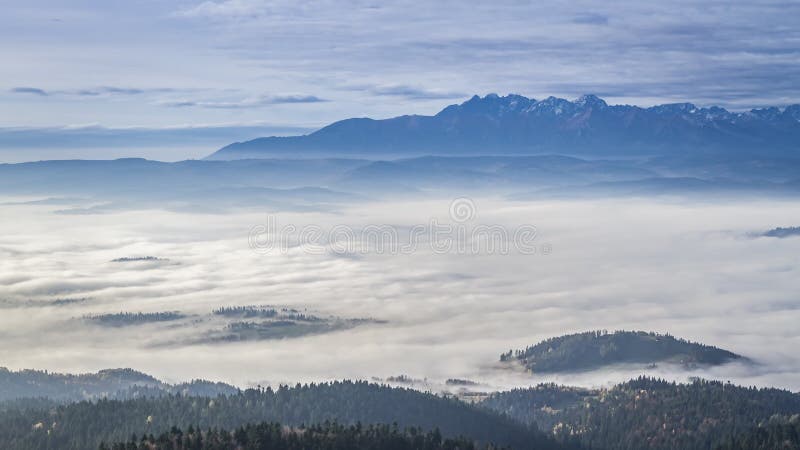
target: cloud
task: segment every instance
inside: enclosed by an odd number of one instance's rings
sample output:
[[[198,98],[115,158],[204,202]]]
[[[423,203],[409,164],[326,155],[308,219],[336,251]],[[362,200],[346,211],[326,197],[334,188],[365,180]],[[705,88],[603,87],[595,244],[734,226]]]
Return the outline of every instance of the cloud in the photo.
[[[109,86],[101,87],[94,89],[86,89],[71,91],[63,91],[63,92],[81,96],[96,96],[105,94],[114,95],[137,95],[149,92],[151,93],[158,92],[172,92],[172,89],[151,89],[147,90],[135,88],[125,88]]]
[[[262,13],[267,10],[263,2],[249,0],[228,0],[219,2],[209,1],[205,1],[193,7],[192,7],[175,12],[175,16],[190,17],[251,17]]]
[[[583,13],[575,16],[572,20],[572,22],[577,24],[598,25],[608,25],[610,19],[605,15],[593,13]]]
[[[172,125],[159,127],[107,127],[97,123],[77,124],[54,127],[0,128],[0,163],[19,162],[54,159],[112,159],[126,157],[138,157],[166,161],[201,158],[232,142],[243,141],[265,136],[307,134],[316,128],[264,122],[246,122],[240,122]]]
[[[103,87],[99,89],[104,92],[118,94],[133,95],[137,95],[142,93],[146,91],[141,89],[131,88],[109,87]],[[165,90],[163,89],[158,89],[154,91],[162,92]]]
[[[146,122],[262,120],[317,126],[349,117],[390,117],[403,114],[434,114],[456,98],[487,92],[515,92],[534,98],[558,97],[572,98],[585,92],[613,93],[610,103],[654,104],[679,101],[737,109],[798,103],[800,87],[795,81],[800,70],[800,31],[792,19],[800,15],[800,3],[788,1],[759,0],[729,4],[669,0],[662,2],[576,2],[502,0],[479,4],[444,0],[437,2],[409,0],[379,4],[369,0],[317,1],[193,0],[184,2],[95,2],[66,10],[52,5],[32,10],[10,6],[0,18],[0,54],[19,63],[0,74],[0,85],[29,86],[52,94],[44,106],[40,96],[19,94],[15,101],[36,124],[101,121],[121,125]],[[310,108],[266,108],[261,93],[311,93],[318,99],[336,99]],[[0,114],[1,124],[16,125],[22,116],[17,109]],[[41,25],[52,17],[65,18],[56,31]],[[175,92],[155,92],[147,86],[171,86]],[[58,73],[63,86],[51,87],[53,73]],[[108,85],[128,89],[126,93],[100,89]],[[341,95],[344,85],[365,87]],[[23,37],[37,35],[36,43]],[[56,96],[55,88],[69,91]],[[64,56],[48,58],[53,51]]]
[[[42,89],[31,87],[16,87],[11,89],[11,92],[15,93],[26,94],[32,94],[42,96],[49,96],[48,92]]]
[[[377,86],[367,89],[372,94],[378,96],[391,96],[404,97],[410,99],[417,99],[421,100],[432,99],[448,99],[463,98],[468,96],[467,94],[455,92],[450,92],[438,90],[430,90],[416,87],[401,85],[393,85],[391,86]]]
[[[109,86],[102,86],[95,88],[65,89],[57,90],[47,90],[35,87],[16,87],[11,89],[12,93],[33,94],[44,96],[76,96],[80,97],[91,96],[113,95],[130,96],[148,93],[164,93],[175,92],[179,90],[168,88],[156,88],[146,89]]]
[[[269,97],[265,100],[271,104],[290,103],[315,103],[328,101],[312,95],[286,95],[284,96],[279,96]]]
[[[234,101],[202,101],[186,100],[166,102],[162,104],[169,107],[183,108],[181,107],[197,107],[215,109],[242,109],[259,108],[272,105],[283,104],[292,104],[315,103],[327,102],[328,101],[313,95],[279,95],[277,96],[262,96]]]
[[[640,329],[664,332],[718,346],[755,358],[761,364],[756,370],[726,367],[691,373],[749,385],[775,385],[797,390],[800,356],[788,350],[800,343],[796,302],[799,240],[747,239],[748,232],[787,223],[800,223],[800,209],[795,202],[765,200],[693,203],[647,199],[634,200],[509,202],[475,197],[476,222],[509,226],[530,221],[540,230],[539,239],[554,246],[551,255],[481,255],[435,254],[423,248],[411,255],[365,254],[358,258],[342,258],[328,253],[312,254],[297,246],[284,253],[254,253],[245,239],[252,225],[264,223],[266,210],[242,210],[226,214],[177,213],[153,210],[109,211],[99,223],[96,217],[48,215],[46,205],[24,206],[0,205],[0,213],[16,220],[0,222],[0,272],[15,284],[0,284],[0,298],[5,299],[0,317],[4,365],[79,372],[109,367],[133,367],[169,379],[212,378],[243,385],[406,374],[435,383],[448,378],[467,378],[486,383],[488,389],[527,385],[547,379],[498,369],[493,366],[501,351],[524,347],[550,336],[589,329]],[[152,339],[186,342],[186,337],[204,332],[204,323],[171,328],[97,329],[72,317],[123,311],[155,312],[176,310],[201,317],[218,306],[280,304],[345,317],[376,317],[390,322],[325,335],[269,342],[151,348]],[[348,205],[333,212],[311,211],[275,214],[278,226],[315,224],[328,231],[339,223],[355,227],[387,223],[407,226],[447,216],[451,199],[432,197]],[[605,384],[640,374],[643,368],[546,378],[585,385]],[[174,262],[137,269],[107,261],[130,255],[154,255]],[[90,297],[89,301],[57,307],[47,305],[57,296]],[[688,373],[676,371],[662,375],[685,382]],[[43,302],[41,307],[29,307],[28,302]]]

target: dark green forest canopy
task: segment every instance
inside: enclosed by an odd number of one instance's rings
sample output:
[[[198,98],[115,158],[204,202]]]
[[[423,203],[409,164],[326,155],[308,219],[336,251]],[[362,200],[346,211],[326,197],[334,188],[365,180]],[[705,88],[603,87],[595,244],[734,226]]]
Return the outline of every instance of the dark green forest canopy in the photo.
[[[249,424],[275,421],[291,427],[335,421],[344,424],[397,424],[401,427],[420,427],[426,430],[438,428],[445,437],[465,436],[482,444],[491,443],[523,449],[554,449],[563,447],[538,430],[491,411],[472,406],[458,400],[401,388],[394,388],[362,382],[340,382],[282,387],[276,390],[249,390],[234,395],[212,397],[191,397],[176,395],[120,401],[112,400],[87,401],[48,408],[24,407],[18,402],[14,408],[0,409],[0,448],[31,449],[49,448],[68,449],[96,448],[103,442],[122,442],[134,435],[151,434],[158,435],[168,431],[174,426],[184,429],[193,426],[231,430]]]
[[[537,424],[541,429],[552,433],[562,442],[578,442],[591,448],[618,449],[710,449],[730,438],[747,432],[775,415],[791,415],[800,413],[800,394],[777,389],[742,387],[720,382],[699,380],[689,384],[681,384],[643,377],[606,389],[582,389],[546,384],[530,388],[492,394],[480,404],[484,407],[506,414],[522,423]]]
[[[438,428],[444,437],[455,438],[462,436],[479,447],[489,443],[516,448],[547,448],[660,449],[713,449],[726,444],[726,449],[746,448],[752,442],[767,448],[778,440],[800,446],[795,434],[797,419],[791,417],[800,413],[800,395],[783,390],[747,388],[719,382],[698,380],[687,385],[648,378],[639,378],[608,389],[591,389],[545,384],[530,388],[492,394],[477,405],[413,390],[351,381],[233,392],[229,395],[204,395],[191,397],[189,391],[166,391],[158,386],[137,388],[122,400],[107,399],[64,404],[39,398],[0,402],[0,448],[38,449],[43,448],[73,449],[96,448],[101,442],[130,444],[131,435],[136,435],[135,446],[140,446],[143,433],[159,442],[163,433],[171,440],[173,426],[187,434],[190,426],[197,430],[217,429],[214,439],[234,439],[238,428],[248,425],[277,422],[291,429],[334,421],[344,425],[398,424],[398,430],[416,426],[427,432]],[[140,379],[145,375],[126,370],[99,373],[103,379]],[[74,376],[85,382],[99,375]],[[400,437],[396,448],[405,448]]]
[[[510,351],[501,355],[500,359],[504,362],[518,361],[532,372],[565,372],[597,369],[609,365],[623,363],[639,363],[646,364],[662,362],[678,363],[688,367],[699,365],[717,365],[743,358],[735,353],[715,347],[679,339],[667,334],[637,331],[618,331],[611,333],[603,331],[592,331],[551,338],[540,342],[523,350]]]
[[[796,450],[800,449],[800,415],[794,415],[790,417],[780,416],[774,416],[768,421],[740,435],[728,439],[722,444],[717,447],[717,450],[770,450],[774,449],[791,450]]]
[[[244,426],[231,431],[213,429],[205,430],[190,427],[185,431],[175,427],[157,437],[152,435],[124,442],[101,445],[100,450],[188,450],[235,449],[248,450],[252,449],[289,450],[473,450],[481,448],[491,449],[496,447],[489,445],[482,446],[467,438],[443,438],[439,430],[427,431],[414,427],[401,429],[395,425],[373,425],[363,426],[359,424],[347,426],[327,422],[319,425],[300,428],[290,428],[277,423],[265,423]]]

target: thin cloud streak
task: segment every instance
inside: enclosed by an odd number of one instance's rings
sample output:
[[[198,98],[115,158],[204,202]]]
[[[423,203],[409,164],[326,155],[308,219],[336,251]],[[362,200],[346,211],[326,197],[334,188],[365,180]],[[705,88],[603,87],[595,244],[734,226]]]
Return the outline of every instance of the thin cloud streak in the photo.
[[[30,87],[15,87],[9,91],[13,93],[24,94],[32,94],[41,96],[45,96],[50,95],[46,91],[38,88]]]
[[[68,90],[50,90],[34,87],[17,87],[13,88],[8,92],[19,94],[33,94],[43,96],[75,96],[80,97],[108,95],[133,96],[144,94],[167,93],[179,92],[181,89],[167,88],[151,88],[147,89],[133,88],[127,88],[111,86],[102,86],[95,88],[67,89]]]
[[[376,96],[399,97],[416,100],[458,99],[468,97],[468,94],[456,92],[450,92],[439,90],[434,90],[404,85],[392,85],[390,86],[377,86],[366,89],[368,92]]]
[[[321,103],[329,101],[313,95],[280,95],[276,96],[262,96],[254,98],[249,98],[236,101],[199,101],[187,100],[163,103],[165,106],[178,108],[191,107],[196,107],[216,109],[239,109],[260,108],[272,105],[287,104]]]

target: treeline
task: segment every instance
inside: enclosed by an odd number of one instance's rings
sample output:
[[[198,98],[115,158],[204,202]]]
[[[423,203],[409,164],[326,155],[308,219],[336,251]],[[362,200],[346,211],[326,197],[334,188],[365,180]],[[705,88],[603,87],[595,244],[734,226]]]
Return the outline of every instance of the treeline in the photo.
[[[92,315],[87,315],[83,317],[86,320],[108,326],[116,326],[137,325],[147,323],[173,321],[182,319],[187,316],[177,311],[168,311],[170,312],[139,313],[126,312]]]
[[[191,425],[205,429],[232,429],[246,425],[265,422],[279,422],[292,427],[336,421],[343,424],[397,424],[401,427],[420,427],[427,430],[440,429],[443,436],[452,437],[463,435],[472,440],[523,449],[549,449],[562,448],[559,444],[533,427],[525,426],[494,412],[471,406],[457,400],[411,390],[358,382],[340,382],[251,390],[228,396],[206,397],[190,397],[175,395],[157,398],[138,398],[124,401],[114,400],[87,401],[43,409],[20,407],[0,411],[0,448],[29,449],[55,448],[62,449],[78,449],[97,448],[101,442],[123,442],[133,436],[167,433],[174,426],[185,430]]]
[[[618,331],[611,333],[603,330],[586,332],[550,338],[522,350],[510,351],[501,355],[499,360],[506,362],[515,360],[519,361],[528,369],[535,372],[561,372],[591,369],[618,363],[647,363],[670,361],[686,365],[701,364],[715,365],[741,358],[739,355],[719,348],[676,338],[668,334],[637,331]]]
[[[283,308],[280,311],[274,307],[258,306],[234,306],[232,307],[223,307],[213,310],[213,314],[226,317],[241,318],[279,318],[283,320],[299,321],[304,322],[324,322],[326,319],[310,314],[302,313],[295,309]]]
[[[480,446],[473,441],[464,437],[450,438],[443,438],[438,429],[427,431],[413,427],[402,430],[396,425],[372,425],[364,426],[357,424],[348,426],[328,422],[315,426],[296,428],[287,427],[277,423],[265,423],[243,426],[231,432],[217,429],[202,430],[191,426],[186,432],[175,427],[157,437],[150,435],[123,443],[101,444],[99,450],[209,450],[226,449],[255,450],[265,449],[274,450],[475,450],[479,448],[494,449],[492,445]]]
[[[145,261],[149,262],[160,261],[168,261],[168,259],[151,256],[144,256],[142,257],[123,257],[114,259],[110,262],[118,263],[129,262],[140,262]]]
[[[321,317],[309,314],[301,313],[289,313],[282,316],[282,319],[297,321],[304,322],[322,322],[326,320]]]
[[[277,316],[278,312],[275,308],[254,306],[235,306],[233,307],[222,307],[214,310],[213,314],[226,317],[247,318],[273,318]]]
[[[474,381],[466,379],[449,378],[445,382],[446,385],[451,386],[474,386],[478,385],[478,383]]]
[[[544,430],[551,433],[561,442],[578,443],[590,448],[619,449],[710,449],[751,430],[774,415],[790,415],[800,413],[800,395],[777,389],[742,387],[720,382],[698,380],[688,385],[642,377],[609,389],[591,390],[547,385],[493,394],[483,401],[481,405],[525,423],[536,423]]]

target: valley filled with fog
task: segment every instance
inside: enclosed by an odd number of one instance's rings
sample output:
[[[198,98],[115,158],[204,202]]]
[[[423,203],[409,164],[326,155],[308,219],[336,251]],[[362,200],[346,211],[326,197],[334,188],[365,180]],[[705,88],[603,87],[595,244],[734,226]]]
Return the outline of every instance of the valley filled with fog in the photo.
[[[403,374],[417,381],[415,388],[438,390],[448,378],[475,380],[481,390],[495,390],[550,381],[574,385],[605,386],[645,373],[685,382],[692,375],[742,384],[800,389],[798,347],[800,238],[758,236],[771,228],[800,224],[800,204],[787,200],[690,200],[666,197],[512,201],[499,197],[471,197],[472,213],[463,223],[470,227],[499,225],[508,230],[531,225],[537,229],[533,252],[438,251],[426,242],[407,252],[387,252],[358,242],[347,252],[324,245],[306,246],[296,235],[286,237],[287,248],[254,249],[252,231],[272,220],[278,227],[314,225],[324,232],[343,226],[353,230],[386,225],[402,235],[418,224],[453,224],[452,197],[443,195],[426,200],[357,201],[290,211],[249,207],[223,214],[138,208],[93,212],[81,200],[43,201],[38,197],[2,198],[0,230],[0,358],[9,369],[33,368],[73,373],[128,366],[170,382],[201,378],[247,386],[354,378],[386,380]],[[686,371],[666,365],[648,368],[633,365],[599,372],[539,375],[499,365],[499,354],[560,334],[599,329],[657,331],[727,349],[751,359],[746,362]],[[319,318],[318,327],[294,334],[252,338],[217,339],[231,321],[212,311],[235,306],[266,307]],[[145,313],[142,320],[117,325],[118,313]]]

